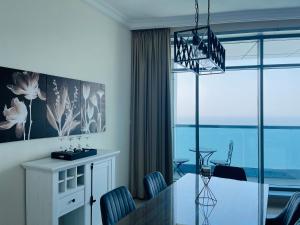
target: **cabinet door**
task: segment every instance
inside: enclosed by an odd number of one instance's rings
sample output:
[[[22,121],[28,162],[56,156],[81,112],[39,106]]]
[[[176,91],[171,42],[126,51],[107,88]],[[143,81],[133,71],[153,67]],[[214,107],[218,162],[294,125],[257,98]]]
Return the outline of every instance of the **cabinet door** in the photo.
[[[94,162],[93,172],[92,179],[93,177],[92,186],[92,192],[93,198],[97,201],[93,204],[92,211],[92,225],[100,225],[102,224],[100,208],[100,197],[107,192],[113,188],[112,169],[112,160],[106,160],[108,161],[103,161],[95,163]]]

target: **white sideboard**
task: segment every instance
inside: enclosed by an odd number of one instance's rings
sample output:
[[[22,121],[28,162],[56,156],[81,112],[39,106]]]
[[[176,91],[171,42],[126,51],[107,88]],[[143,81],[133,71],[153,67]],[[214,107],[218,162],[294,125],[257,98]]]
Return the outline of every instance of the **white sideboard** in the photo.
[[[115,187],[115,158],[119,151],[98,150],[98,154],[94,156],[84,158],[72,161],[67,161],[48,158],[27,162],[23,164],[26,172],[26,225],[101,225],[100,203],[99,200],[102,195]]]

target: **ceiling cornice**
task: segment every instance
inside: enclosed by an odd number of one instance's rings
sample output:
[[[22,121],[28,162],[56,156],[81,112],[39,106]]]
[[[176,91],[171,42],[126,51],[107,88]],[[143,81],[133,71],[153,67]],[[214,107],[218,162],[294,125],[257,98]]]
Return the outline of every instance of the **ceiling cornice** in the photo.
[[[211,24],[239,23],[244,22],[250,22],[282,20],[296,19],[300,19],[300,6],[295,8],[274,9],[258,10],[253,10],[239,11],[219,13],[213,13],[211,16]],[[140,29],[154,28],[173,27],[178,27],[195,26],[194,15],[190,15],[188,16],[178,16],[172,17],[154,18],[135,20],[129,20],[129,26],[131,30]],[[206,22],[207,15],[200,15],[200,24],[204,24],[203,21]]]
[[[120,23],[121,23],[129,27],[129,21],[125,14],[124,14],[109,4],[107,1],[103,0],[82,0],[82,1],[87,3],[91,6],[95,8],[105,15]]]
[[[194,26],[194,15],[183,16],[165,17],[156,18],[134,19],[129,18],[123,13],[112,6],[105,0],[83,0],[91,5],[107,16],[111,18],[120,23],[124,24],[132,30],[143,29],[157,28],[172,27],[177,27]],[[238,11],[219,13],[212,13],[211,18],[211,23],[215,24],[234,23],[247,22],[270,21],[279,20],[300,19],[300,7],[296,7],[292,8],[272,9],[256,10],[252,10]],[[200,16],[200,21],[206,21],[206,14]]]

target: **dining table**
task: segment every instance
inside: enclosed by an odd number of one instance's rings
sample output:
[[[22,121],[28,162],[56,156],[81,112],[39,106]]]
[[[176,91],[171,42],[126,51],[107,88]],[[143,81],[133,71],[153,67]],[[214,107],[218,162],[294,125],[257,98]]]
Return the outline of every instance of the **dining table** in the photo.
[[[208,196],[207,200],[203,194],[203,201],[196,203],[195,200],[201,191],[205,194],[204,184],[201,175],[193,174],[186,174],[164,190],[156,197],[147,201],[131,213],[119,221],[116,225],[264,225],[266,216],[268,196],[269,186],[266,184],[260,184],[255,182],[245,181],[240,181],[215,177],[211,177],[210,181],[208,185],[216,200],[213,205]],[[263,224],[260,223],[259,215],[263,215]],[[259,203],[261,207],[259,211]]]

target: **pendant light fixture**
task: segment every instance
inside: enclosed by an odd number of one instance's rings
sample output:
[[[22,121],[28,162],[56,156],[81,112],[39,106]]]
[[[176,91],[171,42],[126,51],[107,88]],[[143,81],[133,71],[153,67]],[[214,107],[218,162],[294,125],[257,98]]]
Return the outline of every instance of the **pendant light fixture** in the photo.
[[[210,25],[210,0],[208,0],[208,5],[207,26],[199,26],[199,7],[198,0],[195,0],[195,28],[187,30],[179,31],[174,33],[174,61],[189,70],[191,70],[200,75],[204,75],[218,73],[225,73],[225,49],[212,31]]]

